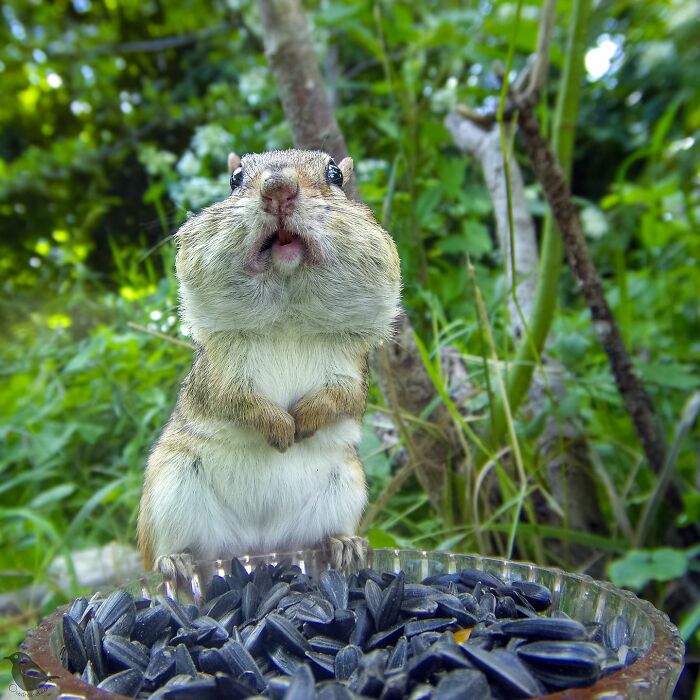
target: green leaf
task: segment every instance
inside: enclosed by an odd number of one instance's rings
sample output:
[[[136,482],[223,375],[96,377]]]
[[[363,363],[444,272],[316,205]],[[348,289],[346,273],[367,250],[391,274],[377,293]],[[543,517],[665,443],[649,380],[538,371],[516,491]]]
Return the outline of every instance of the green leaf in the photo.
[[[443,192],[438,185],[433,185],[426,188],[420,195],[416,203],[415,212],[416,217],[420,225],[424,224],[432,214],[437,207]]]
[[[679,629],[682,639],[687,643],[698,628],[700,628],[700,602],[696,602],[690,611],[681,618]]]
[[[463,233],[450,235],[440,239],[435,246],[437,250],[444,254],[468,254],[476,258],[478,258],[491,251],[492,243],[487,229],[482,223],[472,220],[465,220],[462,226]]]
[[[469,248],[468,252],[475,257],[479,257],[491,251],[493,244],[487,228],[483,223],[473,219],[468,219],[463,222],[462,227],[463,233],[469,244]]]
[[[661,364],[641,364],[637,368],[644,382],[656,384],[663,387],[688,390],[700,387],[700,375],[697,374],[692,366],[672,362]]]
[[[33,499],[30,501],[29,506],[36,509],[44,508],[51,504],[64,499],[71,495],[75,490],[75,485],[71,483],[66,483],[51,488],[39,494]]]
[[[555,342],[555,346],[563,361],[569,364],[578,362],[584,358],[591,344],[590,337],[577,332],[560,335]]]
[[[368,478],[372,480],[376,479],[383,481],[387,480],[391,473],[391,461],[388,456],[387,452],[377,436],[373,427],[366,422],[363,426],[361,442],[359,448],[360,459],[365,468]]]
[[[378,528],[371,528],[367,534],[370,546],[373,548],[400,548],[399,544],[392,535],[385,531]]]
[[[608,568],[608,573],[612,582],[618,586],[639,590],[651,581],[667,581],[683,576],[687,572],[689,558],[687,553],[681,550],[666,548],[651,550],[631,550],[621,559],[611,563]]]
[[[445,196],[451,198],[456,197],[462,188],[465,175],[465,166],[464,159],[445,159],[441,161],[438,166],[438,170],[441,184],[443,188]]]

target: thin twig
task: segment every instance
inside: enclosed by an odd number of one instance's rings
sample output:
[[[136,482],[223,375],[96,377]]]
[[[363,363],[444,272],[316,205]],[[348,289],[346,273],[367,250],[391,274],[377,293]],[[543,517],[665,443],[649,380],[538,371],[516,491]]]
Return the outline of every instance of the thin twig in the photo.
[[[365,532],[368,527],[377,516],[386,506],[393,497],[401,488],[405,482],[415,471],[414,466],[409,459],[394,475],[389,483],[372,504],[368,508],[363,518],[359,528],[360,532]]]
[[[51,58],[78,57],[83,57],[101,55],[118,55],[132,53],[158,53],[170,49],[179,48],[204,41],[219,34],[229,32],[242,23],[238,20],[234,22],[226,22],[213,27],[208,27],[189,33],[149,39],[132,41],[115,44],[104,44],[85,48],[79,51],[73,50],[48,50],[47,52]]]
[[[556,0],[545,0],[540,16],[535,62],[530,71],[527,92],[535,94],[539,94],[543,89],[548,71],[550,59],[550,47],[553,28],[555,23],[556,13]]]
[[[153,336],[179,346],[184,347],[190,350],[194,350],[196,346],[168,335],[150,329],[145,326],[128,321],[127,326],[133,329]]]

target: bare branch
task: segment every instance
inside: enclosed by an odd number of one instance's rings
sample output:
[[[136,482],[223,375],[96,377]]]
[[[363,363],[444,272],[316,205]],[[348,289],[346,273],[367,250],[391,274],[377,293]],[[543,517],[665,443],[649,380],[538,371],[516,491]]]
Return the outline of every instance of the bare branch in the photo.
[[[540,20],[535,62],[530,72],[527,92],[531,94],[539,94],[543,89],[548,71],[550,59],[550,47],[553,28],[555,23],[556,13],[556,0],[545,0],[540,16]]]
[[[519,123],[525,142],[526,149],[535,173],[542,187],[561,235],[571,267],[580,283],[592,316],[594,330],[607,354],[613,374],[622,398],[650,464],[658,474],[664,466],[666,449],[664,439],[650,399],[635,373],[616,320],[607,302],[602,284],[587,247],[580,220],[559,162],[551,148],[541,135],[539,122],[528,100],[520,101],[519,96],[515,95],[511,97],[519,110]]]
[[[493,204],[497,237],[506,260],[511,260],[511,243],[504,161],[498,128],[485,129],[456,113],[452,113],[445,119],[445,125],[451,133],[458,147],[477,161],[481,167],[486,185]],[[535,297],[538,257],[535,227],[528,211],[522,174],[515,160],[511,158],[511,194],[514,230],[515,275],[517,283],[516,296],[510,295],[509,306],[512,332],[516,339],[523,336],[524,330],[520,313],[515,302],[516,297],[524,318],[530,318]],[[506,264],[506,273],[509,289],[513,285],[512,265]]]

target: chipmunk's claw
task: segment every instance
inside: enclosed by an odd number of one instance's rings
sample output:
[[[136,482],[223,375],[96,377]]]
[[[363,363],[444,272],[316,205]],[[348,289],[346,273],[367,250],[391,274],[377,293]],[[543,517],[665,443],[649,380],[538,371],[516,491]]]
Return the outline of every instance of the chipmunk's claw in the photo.
[[[189,583],[192,579],[194,572],[194,563],[192,555],[189,551],[185,552],[159,556],[155,561],[154,570],[161,574],[165,582],[171,582],[175,584],[179,582]]]
[[[366,558],[368,546],[368,541],[364,538],[356,536],[352,536],[338,535],[340,536],[328,538],[328,547],[330,551],[330,564],[332,568],[341,570],[348,573],[352,573],[360,568],[364,565]]]

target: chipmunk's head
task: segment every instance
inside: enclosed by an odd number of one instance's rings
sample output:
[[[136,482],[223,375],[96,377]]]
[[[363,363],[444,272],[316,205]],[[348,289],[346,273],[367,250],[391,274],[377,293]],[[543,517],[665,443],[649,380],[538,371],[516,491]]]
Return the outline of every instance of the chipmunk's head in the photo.
[[[343,188],[352,175],[353,161],[347,157],[337,164],[329,155],[319,151],[290,150],[229,157],[231,197],[208,208],[186,222],[178,233],[177,273],[180,281],[183,314],[190,327],[210,332],[240,329],[264,332],[289,324],[302,331],[349,332],[386,337],[398,307],[400,276],[398,258],[392,239],[378,224],[369,208],[347,198]]]

